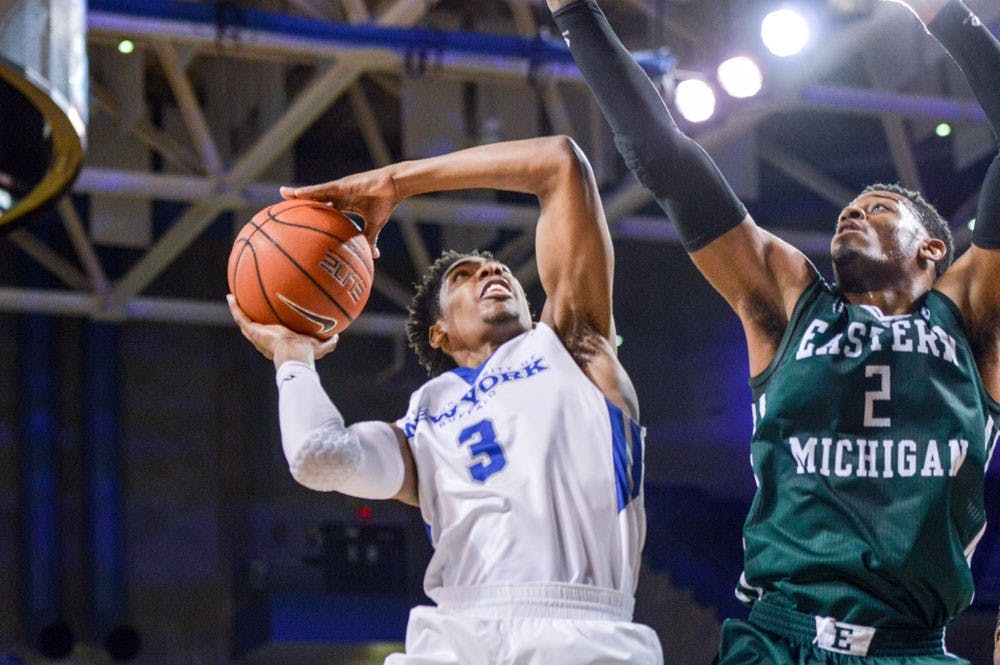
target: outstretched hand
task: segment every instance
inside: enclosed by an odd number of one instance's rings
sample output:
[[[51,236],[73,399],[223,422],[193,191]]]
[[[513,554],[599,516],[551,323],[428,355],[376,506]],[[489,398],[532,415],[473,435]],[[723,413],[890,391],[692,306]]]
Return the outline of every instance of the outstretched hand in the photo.
[[[388,168],[381,168],[352,175],[317,185],[298,187],[280,187],[280,195],[286,199],[299,198],[329,203],[338,210],[356,214],[364,220],[365,225],[363,231],[371,246],[373,257],[378,258],[379,254],[377,243],[379,233],[388,221],[391,214],[402,199],[397,190],[395,182]]]
[[[238,305],[233,295],[227,294],[227,301],[232,315],[244,335],[262,355],[274,362],[276,369],[285,361],[294,360],[312,365],[314,361],[325,356],[334,350],[339,340],[339,334],[325,340],[320,340],[311,336],[299,334],[283,326],[274,324],[261,324],[251,321]]]

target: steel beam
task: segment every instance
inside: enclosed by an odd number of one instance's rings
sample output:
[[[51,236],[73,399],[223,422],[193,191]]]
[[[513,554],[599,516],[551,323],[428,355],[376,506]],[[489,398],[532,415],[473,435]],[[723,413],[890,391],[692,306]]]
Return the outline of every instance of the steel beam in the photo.
[[[138,297],[129,301],[119,310],[110,315],[104,307],[100,295],[76,292],[39,289],[19,289],[0,287],[0,311],[88,317],[98,320],[125,321],[148,321],[219,326],[235,326],[227,306],[224,302],[218,302],[156,297]],[[405,334],[405,316],[367,312],[357,318],[344,334],[359,334],[392,337]]]

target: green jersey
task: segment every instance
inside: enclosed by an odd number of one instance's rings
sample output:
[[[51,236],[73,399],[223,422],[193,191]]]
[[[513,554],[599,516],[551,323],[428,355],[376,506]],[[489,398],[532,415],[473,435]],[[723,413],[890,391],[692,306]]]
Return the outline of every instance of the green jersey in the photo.
[[[873,627],[930,628],[943,626],[971,603],[973,583],[968,562],[986,524],[983,502],[984,472],[997,437],[998,404],[985,393],[956,305],[938,291],[926,293],[910,315],[884,316],[877,307],[851,304],[819,278],[800,298],[771,366],[750,381],[754,400],[754,431],[750,453],[758,489],[744,528],[745,570],[736,594],[748,603],[765,593],[769,600],[805,613]]]

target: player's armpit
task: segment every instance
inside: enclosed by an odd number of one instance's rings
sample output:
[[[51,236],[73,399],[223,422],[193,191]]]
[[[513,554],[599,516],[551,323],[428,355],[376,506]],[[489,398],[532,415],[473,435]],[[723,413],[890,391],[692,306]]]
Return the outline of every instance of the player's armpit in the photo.
[[[713,286],[742,318],[753,318],[762,314],[787,320],[801,294],[815,278],[816,272],[813,266],[798,249],[756,225],[748,215],[742,223],[705,247],[691,254],[693,262]]]
[[[751,375],[755,375],[767,367],[774,355],[791,315],[800,296],[816,278],[817,272],[805,256],[796,248],[759,227],[748,216],[741,224],[691,255],[692,260],[709,282],[727,301],[740,318],[747,337]]]
[[[970,343],[976,354],[976,360],[984,386],[991,397],[1000,401],[1000,289],[995,288],[1000,279],[1000,249],[986,249],[972,245],[947,271],[934,285],[934,289],[944,294],[955,304],[962,316]]]

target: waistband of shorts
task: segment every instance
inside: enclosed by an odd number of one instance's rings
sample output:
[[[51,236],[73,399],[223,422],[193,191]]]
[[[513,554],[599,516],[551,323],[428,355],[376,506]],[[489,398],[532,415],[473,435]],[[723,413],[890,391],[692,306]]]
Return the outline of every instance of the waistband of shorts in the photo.
[[[825,622],[831,622],[835,625],[852,626],[832,618],[810,615],[773,604],[761,598],[755,602],[750,611],[749,622],[757,627],[785,637],[817,645],[824,649],[839,651],[818,644],[820,627]],[[909,629],[875,628],[863,626],[852,627],[873,631],[865,656],[898,657],[940,655],[947,653],[944,646],[944,628],[926,629]]]
[[[441,610],[494,619],[513,618],[560,618],[590,620],[632,621],[634,606],[634,597],[615,590],[584,585],[559,583],[525,583],[508,585],[487,585],[442,587],[431,590],[428,594]]]

